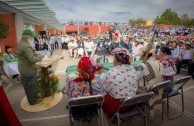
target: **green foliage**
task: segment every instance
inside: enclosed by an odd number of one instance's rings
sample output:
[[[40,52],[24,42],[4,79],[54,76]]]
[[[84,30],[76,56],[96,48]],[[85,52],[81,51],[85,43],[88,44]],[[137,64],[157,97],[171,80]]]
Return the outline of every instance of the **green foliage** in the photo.
[[[188,15],[189,14],[183,14],[181,17],[181,25],[188,26],[186,27],[194,26],[194,19],[190,19]]]
[[[41,98],[50,96],[54,96],[54,94],[59,88],[59,78],[56,76],[55,76],[53,71],[51,70],[49,70],[49,77],[48,79],[49,83],[48,88],[45,88],[45,85],[42,84],[42,80],[41,75],[42,75],[42,71],[40,69],[39,74],[38,79],[37,79],[39,87],[38,90],[38,97],[42,97]]]
[[[194,27],[194,18],[190,19],[190,24],[189,25]]]
[[[38,30],[36,32],[37,35],[40,35],[40,32],[42,31]]]
[[[146,20],[142,18],[138,18],[136,19],[130,19],[128,22],[129,25],[134,26],[142,26],[146,24]]]
[[[162,13],[160,17],[157,17],[154,21],[155,24],[164,24],[175,25],[179,25],[181,20],[180,19],[178,15],[175,11],[173,11],[169,8],[167,9]]]
[[[5,22],[1,20],[0,21],[0,40],[5,39],[8,35],[9,25]]]
[[[155,24],[162,24],[177,25],[183,25],[189,27],[194,26],[194,19],[190,19],[188,15],[189,14],[183,14],[180,18],[177,13],[173,11],[169,8],[167,9],[162,13],[160,17],[157,16],[155,20],[154,21]]]

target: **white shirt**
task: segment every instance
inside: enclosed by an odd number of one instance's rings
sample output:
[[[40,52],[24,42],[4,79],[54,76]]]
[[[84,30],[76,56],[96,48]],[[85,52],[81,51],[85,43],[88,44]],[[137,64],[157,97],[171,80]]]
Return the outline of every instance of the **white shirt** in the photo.
[[[56,37],[52,36],[50,38],[50,44],[54,44],[55,40],[55,38]]]
[[[61,37],[62,44],[63,43],[65,42],[65,37]]]
[[[85,45],[86,50],[90,52],[92,51],[93,43],[94,42],[85,42],[84,47]]]
[[[71,42],[70,41],[70,38],[69,37],[65,37],[65,38],[64,42],[67,43]]]
[[[185,50],[183,57],[183,59],[190,59],[190,50]]]
[[[134,44],[133,48],[133,52],[135,55],[139,54],[139,50],[144,46],[142,45],[135,46]]]
[[[68,48],[70,46],[77,47],[78,46],[76,42],[72,43],[74,42],[70,42],[69,44],[68,42]]]
[[[178,58],[179,54],[179,49],[177,48],[173,48],[175,49],[171,50],[172,56],[174,58]]]

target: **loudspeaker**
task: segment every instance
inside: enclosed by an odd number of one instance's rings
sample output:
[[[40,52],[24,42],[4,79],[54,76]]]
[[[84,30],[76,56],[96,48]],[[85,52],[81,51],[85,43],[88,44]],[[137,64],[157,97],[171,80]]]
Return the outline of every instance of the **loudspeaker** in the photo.
[[[40,31],[40,35],[43,35],[41,36],[46,35],[46,31]]]

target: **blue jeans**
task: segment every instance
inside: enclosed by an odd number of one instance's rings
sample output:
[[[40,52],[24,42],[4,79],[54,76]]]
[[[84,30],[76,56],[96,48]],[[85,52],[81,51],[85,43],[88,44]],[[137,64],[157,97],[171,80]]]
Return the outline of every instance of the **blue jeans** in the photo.
[[[104,55],[105,53],[104,47],[103,49],[99,50],[98,53],[100,55]]]
[[[49,45],[51,46],[51,51],[55,50],[54,49],[54,44]]]

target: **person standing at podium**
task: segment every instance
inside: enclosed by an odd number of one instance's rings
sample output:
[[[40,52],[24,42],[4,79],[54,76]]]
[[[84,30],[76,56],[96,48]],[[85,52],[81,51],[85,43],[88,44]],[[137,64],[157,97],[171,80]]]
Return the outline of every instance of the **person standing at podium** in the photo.
[[[34,36],[34,32],[33,32],[29,29],[25,29],[22,34],[22,38],[18,45],[16,53],[18,57],[18,68],[21,75],[21,82],[23,85],[27,99],[30,105],[33,105],[42,102],[42,99],[39,99],[38,96],[38,91],[37,74],[37,68],[35,64],[36,63],[41,61],[43,57],[43,55],[36,53],[35,50],[33,42]]]

